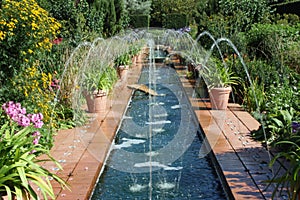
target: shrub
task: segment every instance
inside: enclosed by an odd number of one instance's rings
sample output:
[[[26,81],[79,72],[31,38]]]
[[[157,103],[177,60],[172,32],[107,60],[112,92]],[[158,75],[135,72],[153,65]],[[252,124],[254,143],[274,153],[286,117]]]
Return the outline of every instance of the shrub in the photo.
[[[265,59],[270,63],[279,66],[287,65],[294,69],[298,69],[299,71],[300,62],[298,58],[299,53],[299,48],[300,43],[299,36],[299,32],[300,24],[292,26],[288,25],[274,24],[254,24],[251,28],[247,34],[247,48],[248,46],[250,56]]]
[[[150,16],[148,15],[133,15],[129,18],[131,18],[130,24],[131,24],[133,28],[145,28],[149,27],[150,21]]]
[[[169,13],[171,14],[166,14],[164,18],[163,19],[163,27],[165,28],[174,29],[178,29],[184,27],[186,27],[188,24],[187,16],[185,14],[173,13]]]
[[[239,32],[243,32],[249,30],[252,24],[260,22],[267,20],[270,14],[270,8],[268,5],[268,1],[266,0],[251,0],[253,1],[245,0],[238,0],[240,1],[232,0],[220,0],[219,3],[220,13],[227,17],[232,15],[232,18],[230,18],[230,27],[233,28],[237,28],[238,26]]]
[[[22,0],[20,1],[6,0],[2,2],[2,7],[0,11],[0,79],[4,80],[8,77],[12,77],[18,73],[23,66],[23,63],[29,63],[29,66],[37,60],[38,55],[46,51],[50,51],[52,47],[52,40],[56,38],[61,26],[55,19],[49,16],[48,12],[43,9],[37,4],[35,0]]]

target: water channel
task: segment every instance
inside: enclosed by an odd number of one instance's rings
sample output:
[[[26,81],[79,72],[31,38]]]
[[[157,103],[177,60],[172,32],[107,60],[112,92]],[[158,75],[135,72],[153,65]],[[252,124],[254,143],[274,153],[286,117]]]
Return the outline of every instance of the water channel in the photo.
[[[173,68],[162,66],[159,67],[152,64],[147,64],[143,69],[139,80],[139,84],[144,84],[158,93],[158,96],[152,96],[140,91],[136,90],[133,94],[117,134],[104,170],[101,175],[95,188],[91,200],[97,200],[126,199],[130,200],[137,199],[167,199],[196,199],[217,200],[226,199],[226,195],[208,154],[206,157],[198,156],[202,145],[202,132],[188,98],[183,88],[177,73]]]

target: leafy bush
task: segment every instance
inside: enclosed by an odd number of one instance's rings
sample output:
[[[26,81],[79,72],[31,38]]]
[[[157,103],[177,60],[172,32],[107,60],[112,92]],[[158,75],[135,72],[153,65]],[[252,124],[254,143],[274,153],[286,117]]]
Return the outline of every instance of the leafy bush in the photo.
[[[52,47],[52,40],[56,38],[61,26],[55,19],[49,16],[48,12],[43,9],[33,0],[22,0],[20,1],[6,0],[2,2],[2,7],[0,11],[0,80],[7,80],[5,78],[15,76],[23,66],[24,63],[28,63],[29,66],[37,60],[38,55],[46,51],[50,51]],[[0,83],[4,84],[2,81]]]
[[[288,25],[274,24],[254,24],[251,28],[247,33],[247,42],[248,52],[251,57],[256,57],[266,59],[269,63],[281,66],[283,65],[287,65],[294,69],[299,69],[300,64],[299,57],[299,48],[300,43],[299,34],[300,24],[292,26]]]
[[[29,67],[25,70],[20,72],[13,81],[13,84],[20,96],[20,100],[22,100],[24,105],[30,110],[37,113],[37,110],[40,110],[44,116],[45,122],[47,123],[51,121],[52,110],[51,103],[53,103],[55,96],[55,89],[51,87],[51,83],[53,79],[51,74],[47,74],[39,70],[37,65],[33,67]]]
[[[178,29],[184,27],[186,27],[188,24],[187,16],[184,14],[175,13],[171,13],[166,15],[165,16],[163,19],[163,26],[164,28],[173,29]]]
[[[252,24],[260,22],[267,20],[270,14],[270,8],[268,5],[268,1],[266,0],[251,0],[253,1],[245,0],[234,1],[230,0],[220,0],[219,3],[220,13],[227,17],[232,15],[232,18],[229,18],[230,27],[233,28],[237,27],[239,28],[239,32],[243,32],[249,30]]]
[[[132,15],[131,14],[130,19],[131,17],[130,24],[133,28],[145,28],[149,27],[150,23],[150,16],[148,15]]]

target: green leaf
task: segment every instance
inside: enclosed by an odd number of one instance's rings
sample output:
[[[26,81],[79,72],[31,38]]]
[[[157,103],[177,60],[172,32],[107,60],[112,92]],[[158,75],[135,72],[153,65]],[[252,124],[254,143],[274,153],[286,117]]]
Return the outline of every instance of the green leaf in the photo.
[[[33,174],[28,173],[27,175],[30,179],[33,182],[40,188],[42,192],[46,192],[50,197],[54,199],[55,197],[52,187],[50,183],[47,184],[41,177]]]
[[[283,127],[283,122],[276,118],[271,119],[278,125],[276,126]]]
[[[17,170],[19,174],[19,176],[22,182],[22,184],[27,190],[28,186],[28,180],[27,180],[25,172],[24,167],[17,167]]]
[[[8,198],[8,200],[12,200],[12,191],[11,190],[8,186],[4,185],[4,187],[5,187]]]

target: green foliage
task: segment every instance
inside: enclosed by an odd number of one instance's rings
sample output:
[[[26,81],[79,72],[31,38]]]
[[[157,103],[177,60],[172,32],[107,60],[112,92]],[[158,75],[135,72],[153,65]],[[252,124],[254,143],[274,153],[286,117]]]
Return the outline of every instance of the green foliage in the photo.
[[[235,74],[232,70],[232,69],[227,66],[226,63],[223,63],[218,59],[211,58],[211,59],[208,64],[208,66],[202,66],[199,72],[205,81],[207,85],[208,89],[222,87],[229,87],[233,85],[237,85],[240,81],[240,78],[237,76]]]
[[[168,14],[167,13],[163,19],[163,26],[164,28],[173,29],[177,29],[185,27],[188,25],[187,18],[188,17],[184,14],[172,13]]]
[[[287,190],[288,198],[288,199],[293,200],[297,200],[298,198],[299,193],[300,189],[300,178],[299,174],[300,166],[300,149],[299,144],[300,140],[299,136],[295,136],[289,140],[286,140],[276,143],[277,146],[284,146],[289,147],[287,151],[280,152],[274,157],[270,163],[271,168],[276,162],[277,161],[281,161],[283,160],[288,162],[290,166],[286,169],[284,169],[286,173],[280,174],[275,174],[275,175],[272,179],[267,181],[267,182],[276,184],[276,187],[272,195],[272,199],[275,199],[277,193],[281,194],[282,192],[286,192]],[[281,168],[277,171],[279,172]]]
[[[149,27],[150,23],[150,16],[148,15],[131,15],[130,17],[131,21],[130,19],[130,25],[134,28],[145,28]]]
[[[125,3],[125,7],[128,13],[128,15],[132,16],[139,15],[150,15],[151,9],[151,0],[142,0],[144,1],[138,0],[126,0]]]
[[[300,23],[293,26],[289,25],[275,24],[254,24],[251,28],[247,33],[247,46],[251,57],[257,57],[265,59],[270,63],[281,66],[282,65],[289,65],[293,69],[299,70],[300,63],[299,62],[299,50],[300,40],[299,33]]]
[[[280,81],[280,77],[278,73],[278,69],[276,66],[268,64],[265,60],[258,59],[250,60],[248,59],[246,63],[248,70],[249,73],[252,80],[257,80],[257,84],[260,85],[265,85],[263,86],[267,88],[275,82],[276,82]],[[241,69],[237,72],[243,74],[241,77],[246,77],[245,71]]]
[[[114,1],[107,1],[105,5],[105,12],[106,10],[104,17],[104,27],[103,34],[105,37],[109,37],[115,34],[116,33],[116,29],[114,25],[116,24],[116,17]]]
[[[116,33],[118,33],[122,31],[123,29],[127,28],[130,20],[129,17],[128,13],[125,9],[125,4],[124,0],[114,0],[116,17],[116,23],[115,25],[116,29]]]
[[[3,80],[14,77],[24,66],[24,63],[31,65],[38,60],[39,55],[51,50],[52,46],[52,40],[56,38],[61,26],[54,18],[50,17],[47,11],[43,9],[33,0],[24,0],[20,1],[3,1],[1,10],[0,11],[0,85],[5,84]]]
[[[196,12],[196,5],[197,1],[193,0],[171,0],[167,1],[161,0],[152,0],[152,4],[151,21],[151,25],[154,25],[161,26],[166,18],[167,15],[174,13],[176,13],[188,16],[188,18],[192,19],[192,17]]]
[[[299,89],[299,84],[296,80],[289,82],[286,77],[283,82],[280,82],[272,85],[265,89],[265,104],[261,108],[261,115],[257,114],[259,120],[261,117],[263,120],[262,122],[265,128],[267,135],[268,143],[273,145],[276,141],[277,142],[281,140],[286,140],[292,137],[292,134],[290,126],[292,121],[296,121],[300,119],[299,106],[299,100],[300,96]],[[264,138],[263,133],[259,132],[254,134],[256,138]],[[299,75],[297,75],[299,79]]]
[[[110,66],[105,66],[101,69],[103,70],[98,72],[96,68],[90,70],[84,74],[83,87],[86,91],[92,92],[96,91],[96,93],[100,93],[102,91],[108,92],[112,89],[114,85],[117,80],[117,74],[115,68],[114,68]]]
[[[127,66],[131,64],[131,55],[127,52],[124,53],[120,55],[115,58],[114,63],[116,67],[123,66]]]
[[[265,128],[269,129],[268,134],[271,134],[270,140],[277,141],[290,139],[292,135],[293,135],[291,126],[292,122],[294,119],[295,112],[293,108],[292,107],[288,110],[278,110],[278,112],[276,115],[270,116],[269,115],[270,124]]]
[[[252,85],[249,85],[243,84],[243,105],[246,109],[249,112],[254,114],[255,116],[256,112],[257,112],[264,111],[265,109],[266,97],[264,89],[265,85],[256,79],[253,82],[252,80]]]
[[[0,133],[1,140],[0,141],[0,154],[1,158],[0,163],[0,196],[7,194],[9,199],[13,199],[12,196],[16,196],[17,199],[38,199],[38,195],[32,186],[34,185],[39,188],[44,199],[54,199],[55,195],[50,182],[50,178],[52,178],[63,186],[65,185],[64,181],[57,176],[38,164],[41,161],[37,160],[36,155],[33,151],[37,152],[39,154],[44,154],[48,156],[50,161],[54,162],[59,167],[59,165],[42,146],[31,146],[33,138],[29,136],[31,132],[31,127],[28,126],[16,132],[15,126],[7,122],[1,126]]]
[[[268,5],[268,1],[266,0],[233,0],[220,0],[219,3],[220,13],[227,17],[231,16],[230,21],[231,27],[235,26],[234,25],[239,27],[240,31],[241,32],[249,30],[252,24],[266,20],[270,13],[270,8]]]

